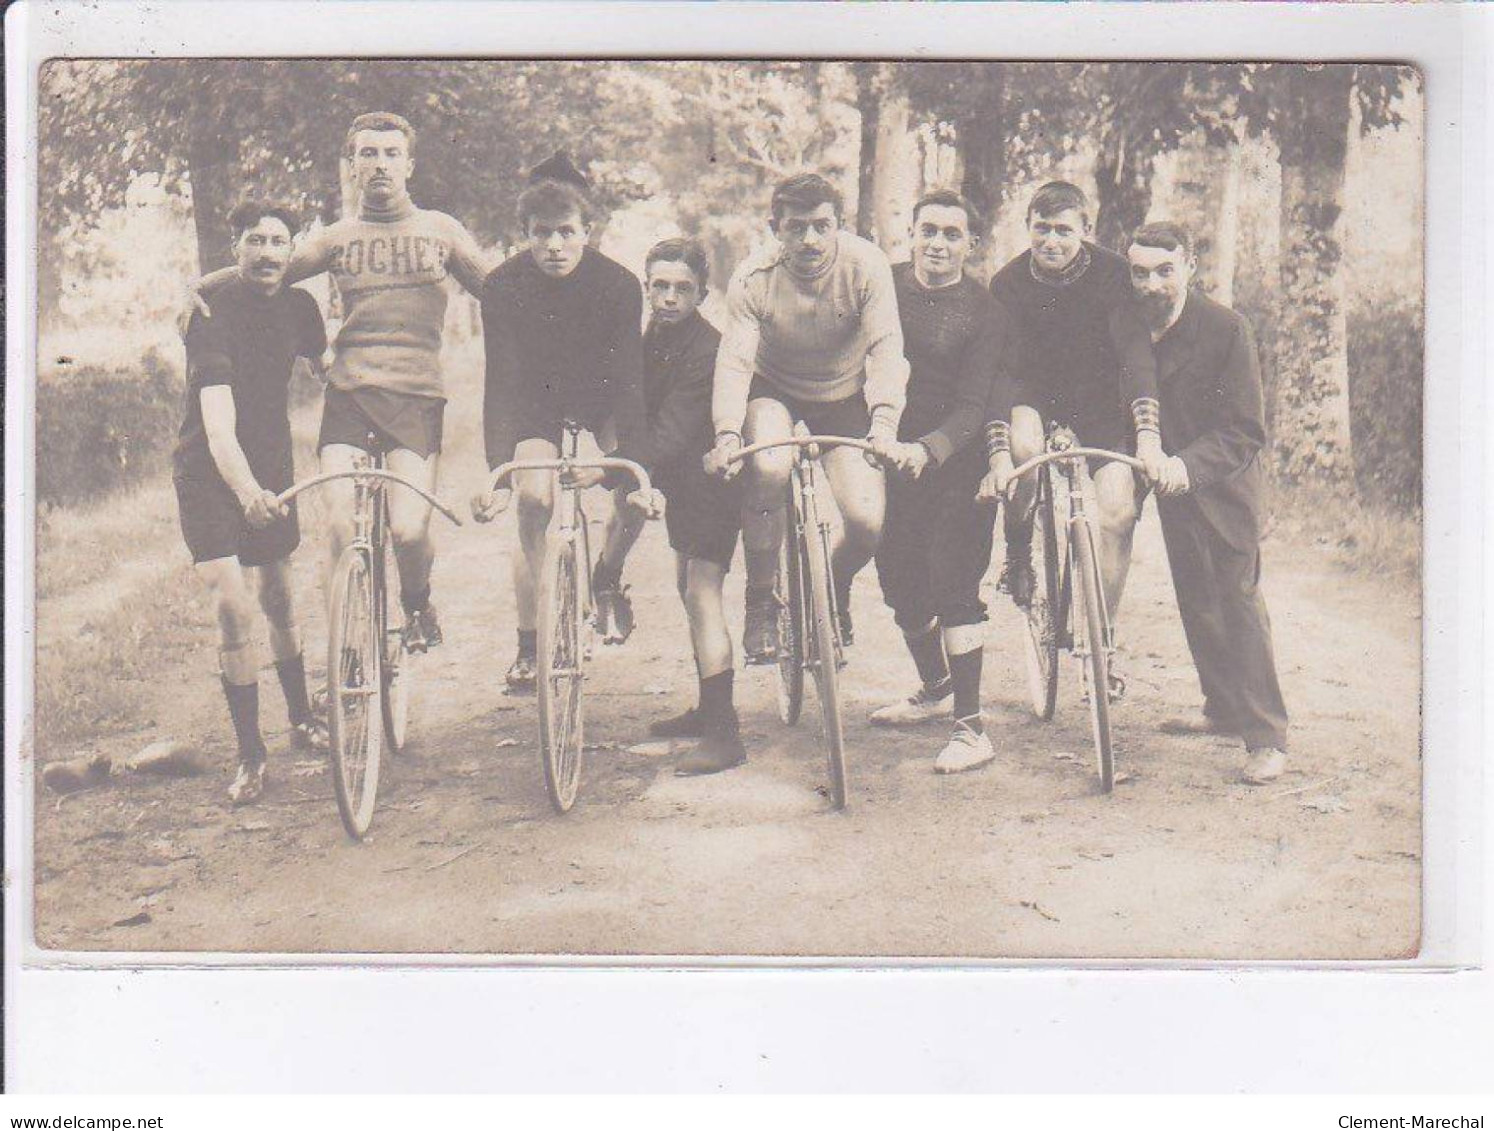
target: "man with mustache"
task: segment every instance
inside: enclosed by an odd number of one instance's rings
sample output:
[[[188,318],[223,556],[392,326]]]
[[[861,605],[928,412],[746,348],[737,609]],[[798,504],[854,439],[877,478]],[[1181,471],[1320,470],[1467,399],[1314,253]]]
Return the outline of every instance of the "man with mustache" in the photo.
[[[1006,491],[1014,466],[1043,452],[1046,426],[1059,422],[1073,429],[1082,445],[1137,454],[1153,478],[1162,458],[1155,420],[1156,370],[1146,329],[1131,299],[1125,258],[1090,241],[1092,213],[1084,192],[1070,183],[1057,181],[1039,187],[1028,207],[1027,224],[1031,247],[992,277],[991,292],[1016,320],[1024,353],[1011,387],[1010,403],[997,409],[990,434],[991,470],[985,493],[992,497]],[[1146,485],[1125,464],[1094,459],[1091,463],[1098,507],[1102,588],[1113,623],[1116,618],[1130,563],[1131,543]],[[1035,585],[1031,556],[1035,479],[1026,476],[1015,484],[1005,517],[1007,559],[1002,583],[1019,607],[1027,607]],[[1112,666],[1112,695],[1119,695],[1124,685]]]
[[[815,173],[788,176],[773,190],[769,225],[778,242],[739,267],[727,288],[727,318],[718,355],[713,392],[714,449],[707,455],[707,470],[728,480],[740,473],[742,463],[729,460],[744,445],[788,438],[800,421],[816,434],[870,439],[883,453],[895,443],[908,376],[891,267],[881,249],[841,228],[842,200],[837,188]],[[744,651],[749,664],[776,661],[778,621],[774,581],[785,528],[786,491],[792,459],[789,448],[776,448],[751,457],[743,531],[747,579]],[[871,558],[881,537],[886,488],[877,460],[848,447],[827,450],[821,461],[844,523],[831,562],[843,643],[851,644],[850,588],[855,575]]]
[[[302,749],[326,749],[326,731],[313,717],[308,701],[300,634],[292,598],[290,556],[300,542],[295,502],[283,507],[275,497],[295,481],[287,397],[295,360],[300,356],[319,368],[326,348],[325,326],[313,297],[282,285],[292,253],[296,217],[284,207],[246,200],[229,214],[236,265],[233,277],[213,292],[213,317],[193,316],[186,335],[188,382],[186,407],[173,462],[181,528],[196,567],[217,608],[221,681],[238,745],[238,768],[229,797],[237,805],[259,798],[266,780],[267,751],[259,727],[257,672],[261,662],[253,641],[257,604],[268,622],[271,651],[288,710],[294,743]]]
[[[574,420],[593,433],[601,447],[648,466],[650,460],[643,387],[642,294],[639,281],[630,271],[587,244],[595,215],[587,180],[564,154],[557,154],[535,168],[517,206],[527,245],[493,272],[482,298],[486,375],[483,415],[486,454],[490,469],[512,460],[553,459],[559,454],[565,420]],[[537,669],[537,585],[553,503],[553,475],[546,471],[517,472],[512,486],[480,493],[471,506],[479,522],[491,521],[507,508],[516,491],[521,550],[513,562],[518,621],[518,649],[505,680],[514,691],[534,688]],[[621,562],[599,558],[593,576],[599,607],[616,616],[626,597],[620,587]],[[622,487],[627,474],[588,469],[577,472],[574,481],[584,488],[609,480]],[[647,514],[659,510],[655,495],[634,490],[617,503]]]
[[[1017,337],[1011,319],[981,284],[965,275],[965,262],[979,240],[970,203],[951,190],[926,194],[914,205],[910,261],[893,266],[906,353],[911,372],[887,494],[886,522],[876,561],[884,595],[917,668],[921,686],[912,696],[872,712],[873,725],[907,725],[953,715],[953,733],[934,761],[935,772],[946,773],[976,769],[996,756],[981,715],[980,691],[986,610],[979,589],[992,554],[995,514],[975,496],[986,465],[981,434],[995,386],[1006,381]]]
[[[446,394],[440,360],[450,276],[477,297],[491,265],[469,232],[450,215],[416,207],[407,191],[414,168],[415,129],[398,114],[379,112],[357,116],[346,133],[345,152],[358,193],[358,213],[308,235],[298,244],[285,275],[288,285],[329,271],[345,308],[343,325],[336,339],[318,444],[323,472],[348,471],[371,446],[383,451],[390,470],[429,491],[436,487]],[[442,642],[442,631],[429,593],[434,551],[430,536],[431,507],[415,493],[396,488],[388,492],[389,520],[398,567],[406,649],[419,652]],[[329,517],[328,574],[352,536],[353,487],[351,480],[335,480],[325,487]],[[196,284],[208,296],[227,273],[215,272]]]
[[[1197,263],[1192,237],[1180,224],[1148,223],[1134,234],[1128,253],[1130,280],[1143,308],[1157,358],[1161,439],[1170,452],[1157,481],[1158,509],[1181,617],[1204,697],[1202,720],[1164,723],[1164,730],[1241,736],[1248,752],[1241,779],[1255,786],[1278,779],[1285,768],[1288,719],[1277,676],[1268,612],[1259,588],[1263,475],[1260,456],[1266,440],[1261,382],[1255,344],[1246,319],[1190,287]]]

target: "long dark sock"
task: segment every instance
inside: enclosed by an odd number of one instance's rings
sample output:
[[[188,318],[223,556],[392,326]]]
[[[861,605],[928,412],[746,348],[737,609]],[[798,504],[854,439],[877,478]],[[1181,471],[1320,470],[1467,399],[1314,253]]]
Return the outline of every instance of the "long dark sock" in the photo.
[[[977,648],[967,652],[949,656],[948,661],[954,689],[953,713],[956,718],[964,722],[977,733],[983,733],[983,726],[980,715],[980,691],[983,649]]]
[[[303,654],[299,653],[293,657],[275,662],[276,672],[286,701],[288,716],[293,725],[309,721],[312,716],[307,690]]]
[[[604,590],[616,588],[620,584],[622,571],[620,566],[616,566],[606,560],[605,556],[599,555],[593,573],[593,587],[597,590]]]
[[[945,653],[941,630],[937,621],[933,621],[925,629],[915,632],[904,631],[905,641],[924,687],[929,688],[944,682],[951,674]]]
[[[519,654],[532,657],[537,656],[537,630],[527,630],[519,629],[517,633]]]
[[[712,676],[701,678],[699,682],[700,700],[700,714],[706,722],[725,722],[735,718],[733,699],[734,687],[734,670],[729,668]]]
[[[407,593],[401,592],[401,603],[404,610],[407,614],[424,610],[429,603],[431,588],[428,585],[421,590]]]
[[[258,683],[240,685],[230,683],[226,678],[222,678],[222,684],[237,741],[240,761],[264,761],[266,750],[258,728]]]

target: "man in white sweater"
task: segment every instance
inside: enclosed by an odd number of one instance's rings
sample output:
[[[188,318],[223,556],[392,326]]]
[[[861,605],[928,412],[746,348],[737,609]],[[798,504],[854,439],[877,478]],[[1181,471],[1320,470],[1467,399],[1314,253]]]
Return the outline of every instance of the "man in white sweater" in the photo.
[[[865,438],[894,453],[908,376],[892,271],[886,256],[873,244],[841,229],[842,203],[839,192],[824,178],[807,172],[787,178],[773,192],[770,224],[778,244],[740,265],[727,288],[727,316],[715,370],[712,411],[716,445],[706,457],[707,470],[730,479],[742,466],[727,461],[743,445],[787,438],[801,420],[813,434]],[[749,663],[774,663],[778,646],[774,578],[785,527],[786,486],[792,460],[791,450],[779,447],[751,458],[743,529],[747,576],[744,652]],[[853,576],[871,559],[879,541],[885,505],[885,486],[880,468],[853,448],[827,450],[822,463],[845,524],[831,555],[843,643],[852,642],[849,596]]]

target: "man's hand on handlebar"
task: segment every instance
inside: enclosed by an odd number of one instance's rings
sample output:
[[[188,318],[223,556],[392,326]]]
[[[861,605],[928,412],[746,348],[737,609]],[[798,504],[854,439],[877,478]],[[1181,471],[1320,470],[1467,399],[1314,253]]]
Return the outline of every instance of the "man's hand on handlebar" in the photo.
[[[1146,478],[1153,484],[1160,484],[1164,473],[1164,467],[1168,461],[1161,444],[1160,436],[1156,431],[1142,430],[1137,433],[1137,458],[1142,462]]]
[[[663,514],[664,506],[664,499],[662,493],[656,489],[651,488],[647,490],[637,489],[627,495],[625,500],[628,505],[641,512],[646,518],[657,519]]]
[[[492,521],[508,509],[512,496],[512,488],[503,487],[495,490],[480,491],[473,496],[470,503],[471,511],[474,520],[480,523],[487,523]]]
[[[561,484],[566,487],[575,487],[583,490],[600,484],[607,475],[606,469],[598,467],[574,467],[562,472],[559,477]]]
[[[1158,493],[1164,497],[1185,494],[1190,490],[1191,486],[1186,463],[1178,456],[1164,458],[1160,476],[1156,481]]]
[[[740,473],[742,465],[740,461],[734,461],[732,457],[743,448],[742,436],[733,432],[722,432],[717,435],[715,445],[704,457],[703,462],[704,470],[710,475],[728,482]]]
[[[249,496],[242,504],[245,518],[251,528],[258,530],[267,527],[280,518],[288,515],[288,506],[279,502],[275,493],[261,488],[257,493]]]
[[[999,451],[990,458],[988,471],[979,484],[976,495],[978,500],[986,502],[995,502],[1009,497],[1014,481],[1013,477],[1014,465],[1010,451]]]

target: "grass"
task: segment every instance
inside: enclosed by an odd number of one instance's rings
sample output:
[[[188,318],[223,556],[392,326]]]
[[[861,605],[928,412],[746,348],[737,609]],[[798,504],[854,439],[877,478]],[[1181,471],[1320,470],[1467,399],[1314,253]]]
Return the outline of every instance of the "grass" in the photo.
[[[1373,574],[1390,581],[1420,583],[1422,564],[1422,516],[1419,508],[1404,511],[1384,504],[1362,502],[1347,489],[1312,483],[1288,486],[1273,484],[1269,487],[1266,510],[1274,539],[1328,547],[1337,563],[1349,571]]]
[[[122,596],[103,614],[86,620],[75,632],[38,632],[35,689],[35,731],[38,760],[67,755],[105,735],[130,730],[142,724],[142,702],[182,655],[200,647],[210,657],[213,626],[189,567],[185,562]]]
[[[138,556],[142,549],[171,545],[178,539],[175,495],[169,481],[159,480],[134,491],[117,492],[86,505],[48,508],[36,517],[36,596],[39,601],[65,596],[105,577],[119,565]]]

